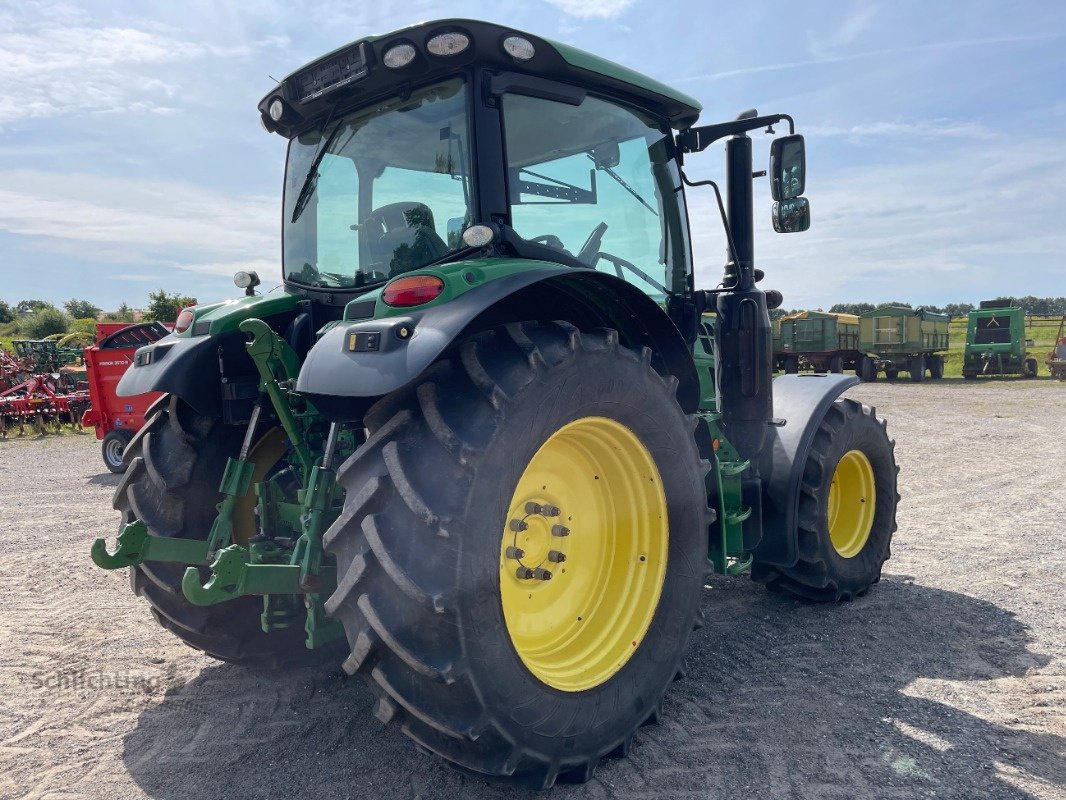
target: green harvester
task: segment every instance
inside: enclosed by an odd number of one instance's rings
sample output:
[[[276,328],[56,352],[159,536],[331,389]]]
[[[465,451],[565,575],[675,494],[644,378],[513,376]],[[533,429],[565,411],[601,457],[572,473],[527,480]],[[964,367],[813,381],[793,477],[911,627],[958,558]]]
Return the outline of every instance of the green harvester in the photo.
[[[1028,348],[1034,346],[1034,341],[1025,339],[1025,317],[1023,308],[998,301],[981,301],[979,309],[968,311],[967,330],[962,373],[965,379],[974,379],[979,376],[1002,375],[1021,375],[1028,378],[1037,377],[1038,361],[1029,355]]]
[[[862,353],[856,372],[863,381],[874,381],[882,371],[889,380],[896,379],[900,371],[908,372],[912,382],[922,382],[928,374],[934,381],[944,377],[944,352],[948,350],[948,336],[949,316],[920,308],[916,309],[899,306],[883,306],[859,315],[859,349]]]
[[[628,753],[639,726],[658,720],[668,685],[681,675],[684,647],[702,619],[707,575],[744,576],[808,600],[834,602],[859,597],[879,580],[895,527],[897,470],[893,444],[873,409],[841,394],[858,380],[834,374],[772,377],[770,310],[782,302],[754,265],[753,133],[788,125],[770,145],[769,180],[775,230],[796,233],[810,226],[803,141],[789,115],[745,112],[734,120],[696,127],[701,105],[685,94],[602,58],[509,27],[471,20],[443,20],[359,40],[309,63],[281,81],[259,104],[263,126],[287,142],[282,228],[282,287],[260,295],[256,273],[237,273],[244,297],[183,310],[171,335],[138,350],[118,393],[163,392],[125,452],[128,467],[113,501],[122,518],[116,547],[95,541],[91,558],[105,569],[129,568],[132,585],[163,627],[191,646],[225,662],[276,667],[323,660],[365,680],[377,698],[375,715],[458,768],[545,788],[559,779],[588,781],[601,759]],[[695,287],[685,188],[714,191],[730,253],[720,285],[704,290]],[[727,185],[686,181],[684,161],[724,139]]]

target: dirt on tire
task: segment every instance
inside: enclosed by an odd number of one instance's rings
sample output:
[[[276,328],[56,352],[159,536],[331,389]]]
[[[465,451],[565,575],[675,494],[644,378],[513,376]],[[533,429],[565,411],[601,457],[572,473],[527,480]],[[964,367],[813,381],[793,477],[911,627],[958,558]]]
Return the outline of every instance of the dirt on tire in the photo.
[[[856,601],[823,606],[768,592],[747,579],[712,578],[701,603],[707,624],[690,639],[687,677],[667,691],[662,723],[640,729],[628,758],[606,761],[589,784],[556,787],[545,797],[638,798],[1061,798],[1066,796],[1066,548],[1066,434],[1063,384],[1046,379],[862,384],[847,393],[887,417],[900,467],[898,529],[881,582]],[[5,600],[0,606],[0,798],[322,798],[505,798],[526,794],[453,771],[374,719],[372,692],[331,665],[268,673],[216,662],[187,647],[156,624],[144,603],[128,592],[126,571],[99,571],[87,557],[93,537],[113,535],[117,518],[109,503],[120,477],[105,471],[92,435],[16,438],[0,442],[0,574]]]

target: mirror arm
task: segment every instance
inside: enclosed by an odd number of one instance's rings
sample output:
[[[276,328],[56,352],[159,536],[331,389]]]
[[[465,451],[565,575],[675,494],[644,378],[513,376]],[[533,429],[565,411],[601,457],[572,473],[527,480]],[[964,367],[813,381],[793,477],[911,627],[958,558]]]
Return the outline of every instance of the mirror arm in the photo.
[[[788,122],[790,135],[795,134],[795,124],[793,118],[786,114],[777,114],[773,115],[749,117],[729,122],[687,129],[679,133],[677,137],[678,147],[682,153],[691,153],[700,152],[716,141],[731,135],[737,135],[761,128],[769,127],[784,120]]]
[[[738,266],[739,261],[734,241],[731,233],[726,211],[720,190],[716,182],[712,180],[690,181],[683,170],[678,169],[684,184],[690,187],[710,186],[714,190],[724,230],[726,235],[729,252],[735,271]],[[734,290],[739,283],[739,273],[734,271],[734,282],[732,286],[707,291],[711,293],[729,291]]]

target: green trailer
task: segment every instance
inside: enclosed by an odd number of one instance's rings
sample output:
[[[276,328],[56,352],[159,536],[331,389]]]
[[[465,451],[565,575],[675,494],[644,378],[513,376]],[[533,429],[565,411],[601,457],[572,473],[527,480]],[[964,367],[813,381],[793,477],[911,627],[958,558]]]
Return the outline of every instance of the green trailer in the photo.
[[[889,380],[895,379],[900,371],[908,371],[913,382],[923,381],[927,372],[933,380],[942,378],[944,373],[944,351],[948,351],[948,334],[949,316],[920,308],[916,309],[899,306],[884,306],[860,315],[859,349],[863,352],[856,372],[863,381],[874,381],[882,371]]]
[[[963,377],[972,380],[979,376],[998,375],[1022,375],[1026,377],[1036,377],[1038,368],[1037,359],[1029,356],[1027,347],[1034,345],[1032,340],[1026,340],[1024,330],[1025,321],[1023,308],[1012,305],[1005,305],[1000,301],[983,301],[979,308],[968,312],[967,331],[963,364]]]
[[[780,321],[780,334],[774,341],[775,361],[780,362],[785,373],[794,374],[805,368],[817,372],[842,373],[845,368],[857,370],[862,355],[858,349],[859,335],[859,320],[857,315],[811,311],[803,311],[783,317]]]

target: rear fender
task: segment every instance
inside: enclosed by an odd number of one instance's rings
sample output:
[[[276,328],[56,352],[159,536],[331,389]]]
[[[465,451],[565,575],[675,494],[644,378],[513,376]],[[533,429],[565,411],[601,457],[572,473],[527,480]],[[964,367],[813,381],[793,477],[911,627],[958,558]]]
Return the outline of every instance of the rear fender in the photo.
[[[774,420],[784,420],[784,424],[771,426],[759,463],[763,483],[762,498],[762,539],[754,551],[754,560],[764,564],[791,567],[797,563],[797,521],[801,480],[807,456],[821,422],[832,403],[848,388],[859,383],[858,377],[833,374],[782,375],[773,381]]]
[[[532,320],[565,320],[581,328],[610,327],[618,331],[622,342],[631,347],[650,347],[657,370],[678,377],[678,401],[687,412],[695,412],[699,398],[698,378],[688,346],[666,313],[639,289],[606,273],[545,264],[545,268],[517,272],[468,291],[448,302],[401,316],[344,323],[327,332],[312,348],[302,368],[296,390],[309,395],[319,409],[338,417],[366,406],[351,400],[381,397],[413,382],[453,344],[474,332],[515,321]]]

